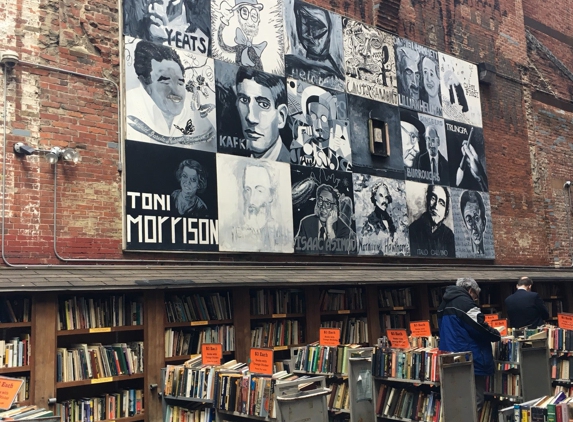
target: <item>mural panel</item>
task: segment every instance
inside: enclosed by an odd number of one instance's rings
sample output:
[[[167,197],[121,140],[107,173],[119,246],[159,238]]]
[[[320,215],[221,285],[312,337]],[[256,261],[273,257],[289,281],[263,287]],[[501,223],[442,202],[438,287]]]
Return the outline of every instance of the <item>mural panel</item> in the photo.
[[[289,165],[266,160],[217,154],[217,172],[219,180],[226,181],[219,186],[218,201],[220,213],[220,250],[232,252],[279,252],[286,253],[293,252],[293,221],[291,203],[291,184]]]
[[[218,251],[219,239],[217,191],[216,154],[174,147],[168,148],[164,146],[126,140],[125,144],[126,170],[126,229],[128,250]],[[149,157],[161,157],[160,161]]]
[[[286,46],[285,51],[286,75],[311,84],[328,88],[344,91],[344,75],[342,29],[342,20],[340,16],[315,6],[296,0],[285,0],[285,20]]]
[[[410,256],[410,251],[408,227],[408,216],[406,202],[405,182],[397,180],[378,177],[369,175],[353,173],[353,186],[356,214],[356,223],[358,242],[358,254],[366,255]]]
[[[256,0],[235,0],[230,3],[226,0],[211,0],[211,7],[212,23],[211,27],[212,47],[213,58],[246,67],[279,75],[284,75],[284,46],[283,5],[282,0],[267,0],[260,2]]]
[[[344,36],[344,51],[346,67],[346,89],[348,93],[375,100],[397,105],[398,101],[396,66],[394,54],[395,36],[388,34],[377,29],[347,18],[343,18]]]
[[[184,147],[216,152],[216,143],[215,80],[213,60],[184,51],[149,42],[126,38],[125,48],[126,110],[127,119],[126,130],[128,139],[163,145]]]
[[[352,188],[352,174],[299,166],[291,166],[293,215],[295,238],[295,252],[310,254],[356,254],[357,245],[354,217],[354,202]]]

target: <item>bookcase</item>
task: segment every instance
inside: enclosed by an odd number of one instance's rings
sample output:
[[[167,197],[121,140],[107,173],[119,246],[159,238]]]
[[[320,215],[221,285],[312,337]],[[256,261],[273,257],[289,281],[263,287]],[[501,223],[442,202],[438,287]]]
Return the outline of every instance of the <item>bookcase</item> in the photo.
[[[322,288],[320,295],[320,307],[321,321],[320,326],[326,328],[340,328],[341,332],[340,343],[357,343],[368,344],[369,340],[368,321],[366,307],[366,303],[363,287],[348,287],[335,289],[329,288]]]

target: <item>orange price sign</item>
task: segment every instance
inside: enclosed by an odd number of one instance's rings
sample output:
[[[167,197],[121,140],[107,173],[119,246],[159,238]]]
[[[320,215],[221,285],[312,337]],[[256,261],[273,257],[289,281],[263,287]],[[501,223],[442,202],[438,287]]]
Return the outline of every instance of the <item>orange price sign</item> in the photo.
[[[410,347],[410,345],[407,334],[406,329],[388,329],[386,333],[389,340],[392,348],[397,348],[406,349]]]
[[[559,328],[560,328],[568,330],[573,330],[573,314],[567,313],[558,313],[558,324]]]
[[[425,320],[427,321],[418,321],[410,322],[410,327],[411,335],[414,337],[431,337],[431,330],[429,321]]]
[[[222,350],[222,344],[218,343],[203,343],[201,347],[202,360],[202,364],[207,365],[220,365],[221,363],[223,351]]]
[[[22,385],[24,381],[22,380],[6,377],[0,377],[0,410],[8,410],[12,405],[16,397],[18,392]]]
[[[320,328],[319,344],[323,346],[338,346],[340,343],[340,328]]]
[[[484,315],[485,319],[485,322],[489,325],[491,326],[492,321],[496,320],[500,317],[499,316],[498,314],[486,314]]]
[[[491,322],[491,326],[499,331],[502,336],[503,336],[507,335],[507,331],[508,325],[507,319],[496,319],[492,321]]]
[[[257,373],[273,375],[273,356],[274,355],[273,350],[269,349],[253,348],[250,351],[250,361],[249,368],[250,372]]]

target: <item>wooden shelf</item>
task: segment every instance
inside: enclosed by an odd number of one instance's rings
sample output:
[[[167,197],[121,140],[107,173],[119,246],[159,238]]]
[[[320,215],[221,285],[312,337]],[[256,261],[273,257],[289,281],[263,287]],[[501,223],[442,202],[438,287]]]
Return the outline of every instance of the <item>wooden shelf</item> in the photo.
[[[165,362],[168,363],[175,362],[179,362],[191,359],[200,355],[196,354],[193,354],[191,355],[182,355],[169,357],[165,357]],[[235,353],[233,352],[235,351],[224,351],[222,356],[229,356]]]
[[[251,315],[251,320],[257,320],[276,319],[290,319],[305,318],[305,314],[269,314],[265,315]]]
[[[28,372],[30,371],[30,367],[31,366],[27,365],[26,366],[12,367],[8,367],[0,368],[0,374],[14,373],[23,372]]]
[[[144,378],[144,374],[135,374],[131,375],[123,375],[114,377],[94,379],[81,380],[77,381],[61,382],[56,382],[56,389],[60,389],[91,385],[107,383],[115,382],[119,382]]]
[[[143,421],[145,418],[145,414],[143,413],[141,413],[130,417],[122,418],[117,418],[113,419],[113,422],[128,422]],[[105,422],[105,421],[106,420],[102,421]]]
[[[379,307],[379,312],[387,312],[400,311],[404,311],[413,310],[417,308],[413,306],[396,306],[394,307]]]
[[[423,381],[412,379],[393,378],[389,377],[379,377],[375,376],[374,379],[376,380],[394,382],[398,382],[410,384],[415,385],[421,385],[440,386],[440,382],[436,381]]]
[[[515,396],[504,394],[495,393],[489,392],[485,392],[484,395],[490,397],[499,398],[503,400],[513,400],[511,401],[523,400],[523,396]]]
[[[336,316],[355,315],[364,315],[366,314],[366,310],[340,310],[336,311],[321,311],[321,316]]]
[[[217,412],[224,414],[245,418],[248,420],[250,419],[258,421],[269,421],[271,420],[267,417],[261,417],[253,415],[249,415],[233,411],[228,411],[220,409],[217,409]]]
[[[190,397],[176,396],[169,395],[165,395],[164,398],[168,400],[170,400],[188,402],[206,404],[213,404],[215,400],[211,399],[202,399]]]
[[[143,325],[135,325],[131,326],[106,327],[98,328],[83,329],[67,330],[57,330],[57,336],[66,336],[81,335],[92,334],[116,332],[141,331],[145,329]]]
[[[387,416],[377,415],[377,418],[390,420],[397,421],[410,422],[413,420],[409,419],[406,419],[394,417]]]
[[[17,322],[15,323],[0,323],[0,329],[20,328],[32,327],[32,323],[30,322]]]
[[[165,323],[165,328],[171,328],[192,327],[197,327],[214,325],[218,325],[233,324],[233,320],[206,320],[204,321],[198,321],[176,322],[169,322]]]

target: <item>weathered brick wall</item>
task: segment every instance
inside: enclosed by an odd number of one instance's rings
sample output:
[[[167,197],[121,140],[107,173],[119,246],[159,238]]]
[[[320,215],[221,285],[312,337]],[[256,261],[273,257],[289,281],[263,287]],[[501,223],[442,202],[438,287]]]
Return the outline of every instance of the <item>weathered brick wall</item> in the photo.
[[[13,143],[22,140],[43,148],[72,145],[81,149],[83,160],[80,165],[58,164],[58,202],[57,225],[58,251],[64,257],[121,258],[121,175],[118,171],[119,154],[117,142],[117,94],[113,85],[61,73],[18,66],[10,76],[8,94],[9,110],[8,137],[6,254],[13,263],[57,263],[53,250],[53,169],[41,157],[33,156],[22,159],[11,154]],[[398,34],[442,51],[476,63],[487,62],[495,64],[499,75],[493,85],[482,89],[483,120],[497,259],[500,264],[553,265],[554,252],[565,261],[563,246],[566,238],[557,230],[548,237],[545,230],[560,216],[550,214],[542,196],[534,194],[528,132],[526,107],[530,102],[521,85],[522,74],[528,65],[522,1],[442,0],[403,0],[399,6],[399,21],[376,22],[385,1],[311,0],[315,4],[368,23],[396,27]],[[119,16],[116,1],[42,1],[11,1],[0,8],[2,47],[19,50],[22,59],[119,81]],[[535,120],[536,132],[551,131],[549,121]],[[168,255],[130,254],[127,258],[168,258]]]

